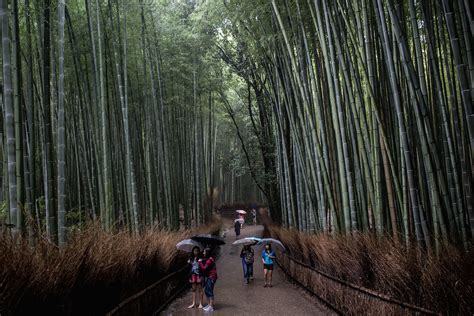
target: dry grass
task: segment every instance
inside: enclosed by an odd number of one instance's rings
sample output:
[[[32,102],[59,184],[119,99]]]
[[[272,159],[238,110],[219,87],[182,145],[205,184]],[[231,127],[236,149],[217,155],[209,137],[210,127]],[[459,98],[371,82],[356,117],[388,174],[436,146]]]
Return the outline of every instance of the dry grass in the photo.
[[[377,238],[368,234],[358,234],[350,236],[311,235],[292,230],[287,230],[271,225],[267,225],[267,233],[287,245],[291,254],[298,259],[309,263],[316,268],[336,277],[410,303],[438,312],[453,314],[472,314],[474,310],[474,251],[466,252],[449,245],[444,247],[438,256],[432,253],[427,253],[416,247],[408,248],[388,238]],[[306,272],[297,267],[291,267],[298,278],[298,272],[301,279],[309,278]],[[361,311],[368,310],[363,306],[356,306]],[[376,304],[376,301],[367,301],[368,305]],[[349,311],[356,307],[352,306],[344,310]]]
[[[125,232],[113,234],[105,232],[97,225],[92,224],[73,236],[65,248],[60,251],[53,245],[45,241],[39,242],[35,248],[31,248],[26,240],[1,237],[0,242],[0,315],[20,315],[44,313],[50,315],[61,314],[88,315],[103,314],[123,299],[149,285],[168,273],[177,269],[183,265],[187,255],[179,252],[174,248],[177,242],[196,233],[205,232],[217,232],[222,224],[216,221],[209,225],[205,225],[193,230],[177,231],[173,232],[164,230],[150,229],[137,238]]]

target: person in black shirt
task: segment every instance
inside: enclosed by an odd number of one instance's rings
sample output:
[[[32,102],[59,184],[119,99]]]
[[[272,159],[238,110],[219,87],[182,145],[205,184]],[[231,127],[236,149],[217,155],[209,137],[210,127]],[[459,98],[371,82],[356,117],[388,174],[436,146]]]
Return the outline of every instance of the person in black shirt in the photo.
[[[240,235],[241,227],[241,223],[237,220],[234,221],[234,226],[236,237],[236,239],[238,239]]]

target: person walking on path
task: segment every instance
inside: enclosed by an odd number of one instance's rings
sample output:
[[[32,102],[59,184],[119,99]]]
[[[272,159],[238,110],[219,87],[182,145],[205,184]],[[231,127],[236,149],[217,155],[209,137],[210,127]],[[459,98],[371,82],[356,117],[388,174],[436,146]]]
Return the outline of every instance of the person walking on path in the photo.
[[[246,284],[249,284],[251,277],[253,280],[253,270],[254,256],[254,252],[250,245],[245,245],[242,249],[240,256],[242,258],[242,262],[244,277],[245,280],[246,278]]]
[[[239,221],[241,225],[241,229],[245,228],[244,227],[245,219],[245,215],[243,214],[239,214]]]
[[[204,274],[206,278],[204,287],[204,291],[208,301],[208,305],[202,309],[206,312],[210,312],[214,311],[214,287],[218,277],[217,274],[217,269],[215,259],[212,255],[210,248],[205,248],[203,252],[204,259],[199,259],[199,265],[201,270]]]
[[[254,226],[258,225],[257,224],[257,214],[255,209],[254,207],[251,211],[252,218]]]
[[[236,240],[239,239],[241,228],[241,224],[239,220],[235,220],[234,223],[234,227],[236,236]]]
[[[190,271],[191,275],[189,281],[192,286],[192,304],[188,308],[190,309],[196,307],[196,296],[197,294],[200,300],[198,308],[203,308],[202,303],[203,299],[202,280],[199,263],[200,257],[200,248],[196,245],[192,250],[191,256],[188,261],[188,264],[191,266]]]
[[[274,259],[276,258],[275,253],[272,249],[270,244],[265,244],[265,248],[262,252],[262,260],[264,267],[264,275],[265,283],[264,287],[272,287],[272,276],[274,264]]]

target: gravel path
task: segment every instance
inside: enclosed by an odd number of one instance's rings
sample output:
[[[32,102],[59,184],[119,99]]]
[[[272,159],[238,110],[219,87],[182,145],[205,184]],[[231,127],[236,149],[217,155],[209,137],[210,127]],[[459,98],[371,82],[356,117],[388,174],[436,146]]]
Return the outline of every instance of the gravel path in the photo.
[[[222,247],[220,257],[217,262],[218,278],[215,288],[215,311],[208,314],[219,315],[290,315],[294,316],[307,315],[327,315],[331,314],[323,305],[300,288],[289,282],[283,272],[276,265],[273,277],[273,288],[263,288],[263,269],[258,248],[255,249],[256,257],[254,268],[254,274],[255,280],[248,285],[244,283],[240,255],[240,248],[232,247],[232,243],[235,239],[235,234],[233,230],[231,221],[225,220],[224,224],[228,229],[226,233],[226,245]],[[202,310],[194,309],[189,310],[185,308],[192,302],[191,291],[188,292],[173,302],[161,315],[206,315]],[[241,232],[241,237],[253,236],[260,237],[263,230],[262,226],[247,226]]]

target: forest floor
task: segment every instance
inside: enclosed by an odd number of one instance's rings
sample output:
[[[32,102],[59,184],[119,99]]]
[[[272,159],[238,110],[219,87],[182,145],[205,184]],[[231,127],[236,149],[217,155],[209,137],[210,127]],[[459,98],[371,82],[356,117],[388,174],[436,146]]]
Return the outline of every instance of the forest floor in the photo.
[[[235,233],[230,219],[224,219],[223,223],[226,233],[226,244],[221,249],[217,264],[218,278],[215,288],[215,310],[212,315],[263,315],[327,315],[332,314],[324,306],[313,297],[309,295],[302,289],[288,281],[283,271],[276,266],[274,271],[272,288],[264,288],[263,273],[263,268],[259,253],[260,248],[255,248],[254,280],[247,285],[243,277],[242,266],[240,256],[240,247],[232,247],[232,243],[235,239]],[[176,300],[160,315],[172,316],[177,315],[202,315],[206,313],[199,309],[186,309],[193,302],[190,290]],[[260,225],[255,226],[246,225],[241,232],[241,238],[251,236],[261,237],[264,227]]]

